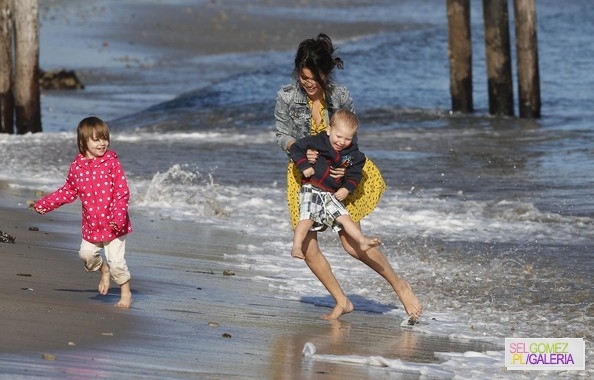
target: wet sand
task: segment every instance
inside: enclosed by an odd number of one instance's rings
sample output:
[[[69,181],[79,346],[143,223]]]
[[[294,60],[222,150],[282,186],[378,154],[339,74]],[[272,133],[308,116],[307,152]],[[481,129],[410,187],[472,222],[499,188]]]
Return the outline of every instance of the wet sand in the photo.
[[[17,238],[14,244],[0,243],[2,266],[0,305],[3,323],[0,345],[0,374],[12,378],[41,376],[45,378],[78,378],[83,377],[118,378],[196,378],[311,379],[373,378],[395,372],[407,378],[417,378],[423,365],[438,373],[436,351],[452,352],[480,351],[493,348],[478,342],[451,341],[448,337],[428,336],[401,328],[399,319],[386,315],[356,311],[333,322],[319,319],[329,309],[304,302],[276,298],[267,288],[266,281],[258,282],[258,269],[239,266],[231,258],[240,245],[249,243],[250,237],[211,227],[132,216],[136,231],[129,236],[127,258],[133,277],[132,283],[134,302],[130,311],[113,307],[119,296],[117,287],[113,283],[108,296],[99,296],[96,290],[98,275],[85,273],[77,257],[79,218],[78,204],[72,204],[42,217],[27,209],[27,203],[35,194],[3,189],[2,193],[0,229]],[[402,368],[387,368],[376,363],[355,363],[375,357],[402,361]],[[307,342],[313,344],[321,359],[302,355]],[[324,355],[338,356],[338,360],[328,360]],[[406,363],[416,363],[407,369]]]
[[[16,237],[15,244],[0,243],[1,270],[0,311],[3,323],[0,338],[0,374],[2,378],[195,378],[312,379],[375,378],[396,373],[402,378],[418,378],[423,364],[430,368],[441,360],[433,352],[480,351],[489,348],[479,343],[454,342],[446,337],[427,336],[400,328],[400,321],[391,316],[356,311],[335,322],[320,320],[319,316],[330,311],[311,303],[276,298],[258,278],[258,268],[238,266],[231,258],[240,245],[249,244],[250,237],[210,226],[147,218],[131,212],[135,231],[128,239],[127,260],[132,273],[133,306],[129,311],[113,307],[119,296],[117,287],[113,283],[108,296],[97,295],[98,274],[84,272],[76,254],[80,241],[80,206],[77,202],[42,217],[27,208],[27,202],[38,197],[31,191],[15,190],[0,186],[0,230]],[[107,37],[126,41],[137,49],[170,49],[184,55],[294,48],[299,40],[315,35],[322,28],[336,39],[380,31],[383,25],[323,23],[316,21],[290,21],[271,17],[257,18],[241,13],[238,7],[225,8],[224,2],[211,2],[201,6],[191,5],[191,1],[166,4],[150,1],[137,6],[127,2],[118,2],[117,13],[121,23],[108,29],[85,24],[85,28],[96,30],[95,43]],[[418,366],[387,369],[383,366],[306,357],[301,352],[309,341],[321,355],[355,356],[360,358],[381,357],[416,363]],[[106,95],[93,93],[93,82],[111,78],[109,68],[88,70],[82,63],[79,67],[92,75],[87,77],[89,87],[77,101],[89,106]],[[71,23],[80,25],[89,15],[78,1],[41,1],[42,7],[76,6],[79,11],[67,13]],[[131,93],[142,87],[131,75],[117,78],[118,91]],[[61,104],[64,94],[44,94],[53,101],[53,114],[60,118],[60,110],[72,113],[71,104]],[[93,2],[93,11],[103,15],[113,12],[115,1]],[[77,70],[75,57],[70,57],[68,68]],[[51,20],[45,19],[46,32],[51,32]]]

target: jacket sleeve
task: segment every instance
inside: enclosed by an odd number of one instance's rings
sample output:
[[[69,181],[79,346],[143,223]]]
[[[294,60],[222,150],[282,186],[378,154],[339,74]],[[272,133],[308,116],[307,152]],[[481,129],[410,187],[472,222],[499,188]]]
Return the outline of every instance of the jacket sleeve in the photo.
[[[291,146],[289,150],[289,155],[302,174],[304,170],[314,166],[307,161],[307,151],[312,145],[312,136],[308,136],[295,141]]]
[[[64,185],[54,192],[38,200],[34,206],[37,209],[42,209],[46,213],[53,211],[61,206],[72,202],[78,198],[78,191],[75,185],[75,175],[73,171],[73,166],[71,166]]]
[[[363,167],[366,161],[366,156],[359,150],[355,143],[354,148],[348,153],[352,159],[352,164],[346,170],[344,184],[343,186],[349,191],[349,194],[352,194],[362,179],[362,175]]]
[[[293,121],[290,117],[288,104],[282,96],[283,88],[277,94],[274,114],[275,118],[276,133],[275,135],[277,144],[281,147],[281,149],[287,153],[289,144],[296,140],[291,133],[293,129]]]
[[[115,159],[112,173],[113,179],[113,202],[111,221],[115,222],[119,229],[124,228],[129,222],[128,210],[130,198],[130,192],[124,171],[119,160]]]
[[[328,104],[328,108],[329,118],[339,109],[345,109],[355,113],[354,103],[352,99],[349,91],[346,87],[342,86],[334,86],[330,96],[330,100]]]

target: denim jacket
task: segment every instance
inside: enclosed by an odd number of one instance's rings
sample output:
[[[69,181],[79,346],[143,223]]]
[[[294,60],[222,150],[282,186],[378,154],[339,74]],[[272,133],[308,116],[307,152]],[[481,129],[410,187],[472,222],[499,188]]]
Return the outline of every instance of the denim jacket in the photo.
[[[297,139],[310,135],[311,127],[311,111],[309,107],[306,94],[296,82],[282,87],[277,93],[276,103],[275,107],[276,133],[276,142],[288,155],[288,145]],[[327,123],[329,123],[329,118],[339,109],[346,109],[354,113],[354,105],[347,88],[340,86],[332,86],[326,94]]]

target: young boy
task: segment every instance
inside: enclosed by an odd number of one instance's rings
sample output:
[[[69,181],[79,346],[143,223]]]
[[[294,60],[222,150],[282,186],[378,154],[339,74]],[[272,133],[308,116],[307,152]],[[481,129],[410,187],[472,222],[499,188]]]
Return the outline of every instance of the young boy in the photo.
[[[303,175],[299,201],[300,205],[300,219],[295,229],[293,245],[291,255],[296,258],[305,259],[302,244],[310,228],[314,226],[327,226],[337,228],[343,227],[345,232],[357,242],[364,252],[382,243],[379,239],[365,236],[351,218],[342,202],[348,195],[354,191],[361,179],[363,166],[366,160],[365,155],[358,150],[358,146],[354,140],[359,124],[358,119],[355,114],[347,110],[338,110],[332,117],[326,131],[314,136],[307,136],[294,142],[289,149],[290,157]],[[346,171],[344,177],[337,179],[330,177],[330,168],[345,167]],[[309,149],[317,150],[319,156],[315,163],[311,164],[308,160],[306,154]]]

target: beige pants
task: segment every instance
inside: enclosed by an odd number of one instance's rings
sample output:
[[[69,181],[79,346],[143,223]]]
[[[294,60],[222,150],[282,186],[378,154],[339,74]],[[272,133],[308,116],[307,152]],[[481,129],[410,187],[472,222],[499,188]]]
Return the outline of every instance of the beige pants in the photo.
[[[130,280],[130,275],[125,258],[125,242],[126,236],[122,236],[109,242],[92,243],[82,239],[79,255],[84,264],[85,270],[91,272],[99,270],[103,264],[103,260],[99,252],[102,248],[103,250],[109,267],[111,279],[119,285],[123,284]]]

